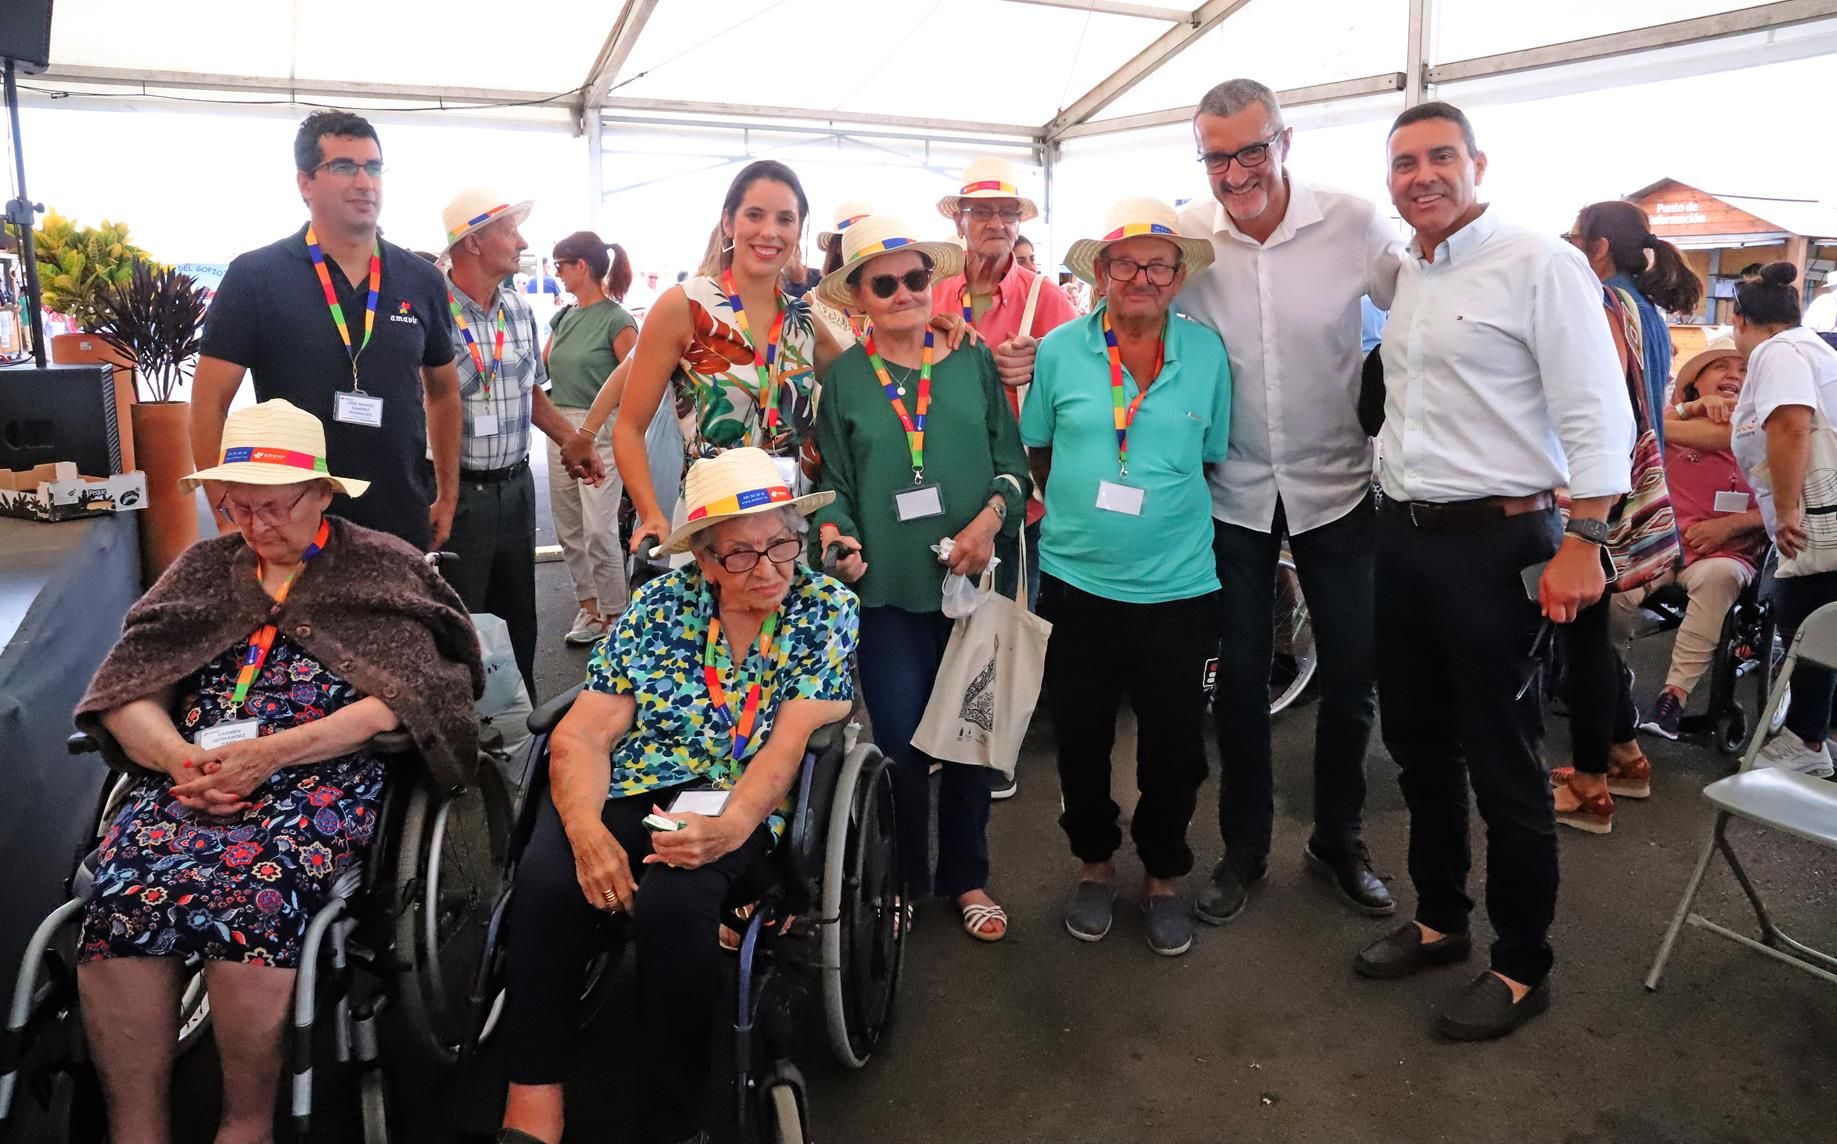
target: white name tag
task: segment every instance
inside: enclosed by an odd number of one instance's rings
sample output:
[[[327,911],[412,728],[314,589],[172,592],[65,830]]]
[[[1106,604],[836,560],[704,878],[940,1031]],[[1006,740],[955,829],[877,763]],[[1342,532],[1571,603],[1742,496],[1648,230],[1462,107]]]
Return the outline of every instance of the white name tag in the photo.
[[[1731,513],[1748,511],[1750,504],[1750,495],[1746,492],[1725,490],[1716,492],[1713,507],[1716,513]]]
[[[1096,500],[1096,507],[1101,510],[1136,516],[1141,515],[1145,494],[1143,489],[1105,480],[1100,480]]]
[[[692,790],[679,793],[668,808],[671,814],[690,813],[709,817],[718,816],[722,811],[731,791],[725,790]]]
[[[491,414],[474,416],[473,421],[473,437],[480,438],[495,436],[498,432],[498,416]]]
[[[941,491],[937,485],[917,487],[895,494],[894,501],[898,520],[903,522],[942,515],[944,511],[941,501]]]
[[[383,410],[383,398],[345,391],[335,393],[334,410],[334,419],[338,422],[369,427],[381,427]]]
[[[260,724],[258,720],[249,719],[219,723],[199,731],[195,737],[195,746],[205,750],[213,750],[231,743],[256,739],[259,734]]]

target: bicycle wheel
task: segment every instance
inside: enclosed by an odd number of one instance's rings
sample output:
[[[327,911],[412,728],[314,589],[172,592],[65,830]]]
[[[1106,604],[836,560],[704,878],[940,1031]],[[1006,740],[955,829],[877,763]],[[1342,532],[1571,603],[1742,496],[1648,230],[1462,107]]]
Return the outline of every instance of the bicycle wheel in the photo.
[[[1279,713],[1294,703],[1308,687],[1317,669],[1316,649],[1309,616],[1292,559],[1285,551],[1280,558],[1277,573],[1274,613],[1273,651],[1269,684],[1270,709],[1272,714]]]

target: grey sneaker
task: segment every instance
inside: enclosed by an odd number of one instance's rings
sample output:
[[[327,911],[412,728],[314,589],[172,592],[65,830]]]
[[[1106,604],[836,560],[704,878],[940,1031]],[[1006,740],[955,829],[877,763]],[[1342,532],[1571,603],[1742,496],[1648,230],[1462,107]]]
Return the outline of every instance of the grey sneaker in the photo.
[[[1143,901],[1146,930],[1146,940],[1150,949],[1157,954],[1170,957],[1182,955],[1190,949],[1194,935],[1192,909],[1184,895],[1150,896]]]
[[[1246,877],[1238,873],[1228,860],[1221,859],[1215,867],[1211,878],[1200,894],[1193,907],[1193,912],[1198,919],[1212,925],[1223,925],[1241,914],[1247,906],[1250,892],[1267,879],[1267,862],[1261,864],[1254,874]]]
[[[1115,891],[1110,883],[1081,881],[1063,911],[1063,918],[1066,929],[1073,937],[1085,942],[1096,942],[1106,936],[1112,926]]]

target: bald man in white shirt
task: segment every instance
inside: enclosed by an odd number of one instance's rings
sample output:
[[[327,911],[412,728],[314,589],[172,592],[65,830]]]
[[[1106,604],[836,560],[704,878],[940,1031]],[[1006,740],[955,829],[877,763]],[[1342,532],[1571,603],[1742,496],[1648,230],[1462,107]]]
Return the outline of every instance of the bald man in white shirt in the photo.
[[[1416,234],[1400,272],[1382,351],[1387,391],[1380,474],[1384,496],[1376,548],[1378,678],[1382,728],[1410,811],[1409,873],[1417,895],[1415,918],[1357,955],[1354,969],[1366,977],[1389,979],[1468,959],[1469,781],[1487,830],[1487,911],[1496,933],[1489,966],[1440,1013],[1440,1033],[1460,1041],[1502,1037],[1547,1008],[1558,870],[1553,797],[1537,748],[1543,727],[1533,677],[1545,623],[1568,623],[1607,586],[1601,552],[1611,502],[1629,489],[1633,418],[1615,351],[1601,315],[1601,287],[1578,252],[1553,236],[1503,224],[1476,196],[1487,162],[1462,111],[1446,103],[1425,103],[1399,115],[1388,138],[1391,199]],[[1554,489],[1567,486],[1574,507],[1566,530],[1556,510]]]
[[[1389,307],[1403,247],[1391,223],[1368,201],[1297,181],[1286,168],[1292,136],[1273,91],[1252,79],[1231,79],[1208,90],[1195,112],[1193,133],[1214,197],[1189,204],[1179,215],[1183,234],[1212,241],[1215,263],[1189,279],[1175,308],[1218,331],[1226,345],[1233,382],[1229,455],[1209,470],[1223,633],[1214,710],[1220,762],[1219,821],[1225,852],[1194,904],[1199,919],[1218,925],[1237,917],[1267,875],[1274,812],[1268,684],[1272,667],[1275,581],[1282,540],[1287,534],[1318,648],[1319,682],[1313,773],[1314,826],[1305,848],[1306,865],[1332,883],[1352,907],[1372,917],[1394,913],[1392,894],[1374,873],[1362,837],[1366,753],[1374,717],[1372,446],[1356,414],[1361,364],[1361,297]]]

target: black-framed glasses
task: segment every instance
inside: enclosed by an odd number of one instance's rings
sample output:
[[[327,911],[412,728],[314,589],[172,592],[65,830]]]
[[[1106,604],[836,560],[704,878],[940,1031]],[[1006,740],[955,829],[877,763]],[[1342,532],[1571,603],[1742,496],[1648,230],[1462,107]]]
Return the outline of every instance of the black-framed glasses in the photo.
[[[763,551],[742,548],[715,557],[724,570],[731,573],[743,573],[754,570],[762,556],[777,565],[791,564],[803,551],[803,541],[797,537],[791,536],[772,541]]]
[[[233,523],[242,526],[258,520],[272,527],[284,523],[290,518],[311,488],[310,483],[291,501],[284,505],[268,506],[246,506],[226,494],[217,507],[220,514]]]
[[[1106,260],[1105,273],[1110,280],[1118,282],[1130,282],[1144,274],[1150,284],[1159,287],[1171,286],[1179,269],[1178,265],[1159,262],[1142,263],[1126,258]]]
[[[556,258],[552,260],[552,266],[558,270],[565,265],[582,261],[580,259],[572,258]]]
[[[867,283],[875,296],[883,300],[892,298],[902,283],[910,293],[917,294],[927,289],[931,281],[931,272],[928,268],[918,267],[907,271],[903,275],[883,274],[868,278]]]
[[[998,218],[1005,223],[1018,223],[1022,220],[1023,211],[1018,205],[998,208],[985,205],[970,205],[962,208],[962,213],[979,222],[987,222]]]
[[[1246,170],[1262,166],[1268,159],[1272,145],[1283,134],[1280,130],[1266,140],[1232,152],[1205,152],[1196,157],[1209,171],[1224,172],[1234,160]]]
[[[314,168],[314,172],[323,170],[340,177],[354,177],[360,170],[372,178],[378,178],[384,174],[385,166],[381,159],[360,162],[346,158],[340,158],[323,162]]]

